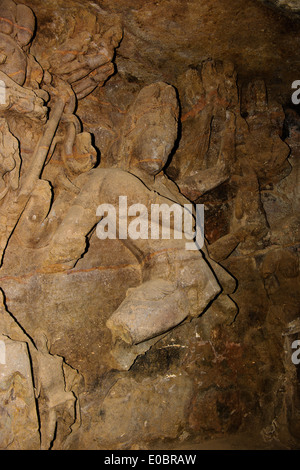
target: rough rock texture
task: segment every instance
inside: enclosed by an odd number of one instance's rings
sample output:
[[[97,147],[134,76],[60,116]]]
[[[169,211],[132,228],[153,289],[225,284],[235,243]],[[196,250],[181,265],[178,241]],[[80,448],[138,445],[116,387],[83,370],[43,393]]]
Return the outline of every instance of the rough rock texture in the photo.
[[[299,270],[299,175],[300,119],[297,106],[291,103],[291,86],[299,68],[299,35],[298,2],[262,2],[258,0],[152,1],[24,1],[2,0],[0,7],[0,222],[1,267],[0,272],[0,449],[148,449],[162,441],[186,443],[250,431],[257,439],[291,448],[299,447],[300,427],[299,367],[291,361],[293,343],[299,336],[300,275]],[[185,228],[171,216],[170,238],[133,237],[137,234],[149,235],[148,219],[153,203],[177,210],[190,203],[205,205],[205,243],[200,250],[186,250]],[[120,195],[128,206],[144,204],[126,220],[133,236],[125,240],[120,224],[116,239],[105,236],[116,228],[107,214],[115,213],[124,224]],[[151,229],[163,230],[164,222],[157,218]],[[97,210],[99,204],[109,204],[103,212]]]

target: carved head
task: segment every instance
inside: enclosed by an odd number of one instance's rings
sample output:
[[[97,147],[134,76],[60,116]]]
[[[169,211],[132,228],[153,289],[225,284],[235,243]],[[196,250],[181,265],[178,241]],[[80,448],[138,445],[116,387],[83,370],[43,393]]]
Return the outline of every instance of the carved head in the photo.
[[[137,168],[151,175],[156,175],[163,169],[174,146],[175,141],[177,137],[177,125],[179,109],[175,88],[163,82],[158,82],[145,87],[140,92],[129,110],[125,120],[122,136],[122,142],[120,150],[120,157],[125,160],[125,165],[127,169]]]
[[[31,43],[35,28],[35,17],[31,9],[25,5],[21,4],[17,4],[12,0],[2,0],[0,6],[0,70],[5,73],[19,85],[23,85],[25,81],[26,75],[27,60],[26,47]]]

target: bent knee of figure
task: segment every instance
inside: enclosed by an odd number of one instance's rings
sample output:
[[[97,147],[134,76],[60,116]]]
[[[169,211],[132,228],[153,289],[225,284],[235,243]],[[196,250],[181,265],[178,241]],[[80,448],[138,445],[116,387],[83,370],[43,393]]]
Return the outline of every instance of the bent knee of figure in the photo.
[[[157,279],[148,281],[137,287],[129,290],[126,297],[117,310],[112,315],[107,322],[107,327],[111,330],[114,341],[118,338],[129,344],[137,344],[159,335],[167,331],[182,322],[188,316],[188,300],[176,286],[176,284],[164,279]]]

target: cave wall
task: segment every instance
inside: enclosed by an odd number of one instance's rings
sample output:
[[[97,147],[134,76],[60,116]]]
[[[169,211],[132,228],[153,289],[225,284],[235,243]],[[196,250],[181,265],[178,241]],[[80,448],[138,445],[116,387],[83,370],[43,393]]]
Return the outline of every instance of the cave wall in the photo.
[[[297,12],[258,1],[143,1],[22,1],[35,13],[35,22],[29,9],[17,14],[12,0],[3,1],[0,25],[3,51],[15,42],[23,53],[0,65],[1,81],[7,74],[10,105],[0,107],[2,132],[1,155],[10,154],[18,173],[17,183],[9,166],[3,172],[0,203],[2,264],[0,274],[2,301],[0,335],[10,361],[0,364],[4,372],[0,390],[0,448],[11,449],[110,449],[149,448],[156,442],[195,442],[249,431],[267,446],[277,442],[290,449],[299,446],[299,367],[292,362],[292,344],[299,336],[299,155],[300,119],[297,107],[291,101],[291,88],[299,67],[299,21]],[[126,159],[136,141],[125,138],[143,113],[148,113],[143,124],[145,131],[159,122],[162,131],[156,139],[174,138],[158,191],[167,184],[177,200],[205,205],[205,247],[195,279],[188,279],[188,290],[175,289],[177,305],[197,286],[198,303],[173,324],[142,341],[128,342],[122,335],[116,342],[121,325],[106,326],[115,313],[134,292],[152,302],[153,298],[143,283],[158,273],[169,283],[188,268],[189,259],[170,256],[154,263],[156,250],[139,246],[143,261],[119,240],[98,240],[94,222],[87,227],[76,208],[79,193],[91,221],[100,196],[126,194],[135,203],[140,189],[130,177],[124,175]],[[218,279],[220,290],[206,299],[208,266]],[[23,79],[16,78],[18,61],[26,58]],[[91,174],[105,175],[101,192]],[[39,171],[35,167],[44,144],[47,149]],[[31,30],[34,37],[20,38],[20,32]],[[50,139],[49,122],[57,122]],[[68,146],[73,134],[72,152],[68,154]],[[173,120],[178,126],[173,137]]]

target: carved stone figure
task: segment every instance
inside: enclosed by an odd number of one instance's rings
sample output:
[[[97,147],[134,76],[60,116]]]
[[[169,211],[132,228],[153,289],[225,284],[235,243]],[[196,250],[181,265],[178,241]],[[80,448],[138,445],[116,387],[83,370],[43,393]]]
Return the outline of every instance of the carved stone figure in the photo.
[[[47,339],[44,332],[40,330],[36,332],[36,343],[26,334],[8,311],[6,307],[2,290],[0,290],[1,338],[8,348],[6,352],[6,359],[2,367],[0,384],[2,389],[8,386],[11,390],[10,396],[12,397],[9,413],[10,426],[4,426],[0,433],[0,448],[21,449],[40,449],[49,449],[52,445],[56,433],[60,444],[71,431],[71,427],[80,422],[80,414],[76,397],[82,388],[82,377],[73,369],[67,366],[62,357],[51,355],[47,347]],[[25,414],[15,407],[23,401],[25,402],[23,406],[26,410]],[[13,383],[16,376],[21,378],[20,385]],[[19,424],[16,418],[20,413]],[[27,383],[22,385],[22,380]],[[36,398],[38,405],[37,409]]]
[[[79,174],[92,168],[97,163],[96,152],[92,146],[90,134],[82,131],[79,121],[73,113],[76,105],[76,93],[82,97],[96,86],[101,86],[114,69],[111,63],[114,48],[120,37],[120,30],[111,29],[101,44],[92,44],[97,50],[89,56],[85,65],[82,61],[86,52],[80,56],[80,65],[72,64],[73,70],[78,70],[75,82],[71,76],[66,76],[67,65],[65,60],[55,60],[50,73],[44,71],[29,51],[35,28],[35,16],[30,8],[22,4],[17,4],[12,0],[4,0],[0,7],[0,76],[2,92],[0,106],[0,252],[1,264],[11,238],[20,235],[22,246],[38,248],[44,241],[37,238],[35,229],[46,216],[51,206],[54,191],[58,194],[61,188],[75,194],[79,191],[72,183],[72,179]],[[9,368],[4,364],[0,388],[7,387],[9,393],[15,393],[20,403],[24,400],[29,403],[27,423],[20,421],[22,428],[30,422],[31,429],[26,439],[22,436],[23,430],[17,431],[13,405],[8,416],[13,425],[1,428],[1,448],[21,448],[23,439],[24,448],[39,448],[39,430],[41,435],[41,449],[52,448],[54,438],[60,447],[74,425],[79,422],[80,410],[77,398],[81,388],[79,373],[65,363],[63,357],[51,354],[47,347],[48,341],[44,332],[35,332],[35,343],[8,311],[4,295],[0,306],[1,312],[0,325],[1,341],[10,349]],[[59,148],[60,169],[56,171],[55,160],[50,162],[57,146]],[[17,373],[22,379],[25,372],[26,380],[19,390],[14,378]],[[17,360],[17,353],[24,363],[14,370],[13,360]],[[43,178],[44,164],[51,170],[44,174],[53,184]],[[102,60],[97,62],[100,47],[102,51]],[[58,68],[65,70],[61,79]],[[32,361],[33,375],[31,374],[29,361]],[[102,42],[99,34],[94,40]],[[36,402],[38,406],[39,423],[37,417]],[[32,394],[35,386],[36,401]]]
[[[223,57],[223,39],[216,48],[202,31],[201,63],[193,29],[189,32],[193,45],[181,26],[181,35],[173,34],[180,25],[194,24],[195,17],[210,19],[210,8],[204,11],[191,0],[193,15],[185,16],[180,4],[166,34],[159,20],[152,29],[166,41],[171,64],[163,65],[164,54],[157,54],[160,37],[151,47],[152,19],[166,7],[149,2],[137,9],[124,7],[124,1],[108,2],[50,2],[1,0],[0,9],[0,449],[138,448],[160,439],[183,440],[231,433],[254,421],[264,439],[280,438],[280,427],[299,437],[299,387],[295,386],[297,373],[289,354],[292,342],[299,333],[299,164],[299,120],[296,110],[284,110],[268,96],[265,80],[238,81],[239,48],[224,54],[235,62],[210,59],[212,51]],[[199,205],[205,203],[204,233],[197,237]],[[220,10],[222,2],[207,0]],[[37,18],[28,5],[37,5]],[[249,63],[262,66],[248,55]],[[281,88],[280,78],[273,90]]]
[[[51,203],[51,186],[45,179],[50,181],[55,192],[62,187],[77,192],[72,183],[73,177],[93,167],[97,161],[96,151],[91,144],[90,134],[82,132],[81,124],[74,114],[77,98],[82,98],[97,86],[101,86],[113,72],[112,58],[114,49],[120,40],[121,32],[119,27],[110,27],[102,37],[98,31],[93,38],[89,38],[89,47],[83,46],[78,34],[77,40],[83,49],[77,53],[68,50],[68,40],[50,61],[49,71],[44,71],[29,51],[30,45],[35,28],[35,18],[31,9],[24,5],[18,5],[12,0],[7,0],[1,5],[2,43],[2,60],[0,64],[0,79],[5,87],[5,103],[0,104],[0,110],[7,121],[5,133],[11,132],[19,141],[22,156],[13,157],[18,161],[14,167],[14,183],[0,209],[2,218],[7,228],[0,241],[1,253],[5,250],[8,238],[14,229],[27,203],[32,206],[34,199],[44,201],[47,212]],[[22,239],[24,244],[33,242],[25,227]],[[48,110],[43,101],[49,101],[50,114],[48,119],[47,114]],[[19,186],[16,182],[18,169],[21,182]],[[24,222],[24,217],[19,227],[19,232]],[[25,148],[28,155],[24,156]],[[59,154],[55,152],[57,146]],[[40,181],[41,175],[44,181]]]
[[[1,120],[2,148],[1,152],[3,161],[2,176],[5,188],[1,202],[1,226],[0,245],[1,259],[9,237],[25,205],[27,196],[30,191],[30,178],[27,174],[27,181],[22,183],[24,193],[21,197],[19,179],[21,175],[21,166],[26,168],[28,161],[21,164],[20,147],[17,139],[12,130],[20,119],[27,119],[39,123],[45,123],[47,110],[43,100],[48,98],[48,94],[39,88],[43,75],[42,69],[29,52],[30,43],[35,29],[35,18],[31,9],[24,5],[18,5],[12,0],[5,0],[1,5],[1,51],[0,78],[5,90],[5,98],[0,105]],[[8,145],[10,145],[10,150],[8,153]]]

